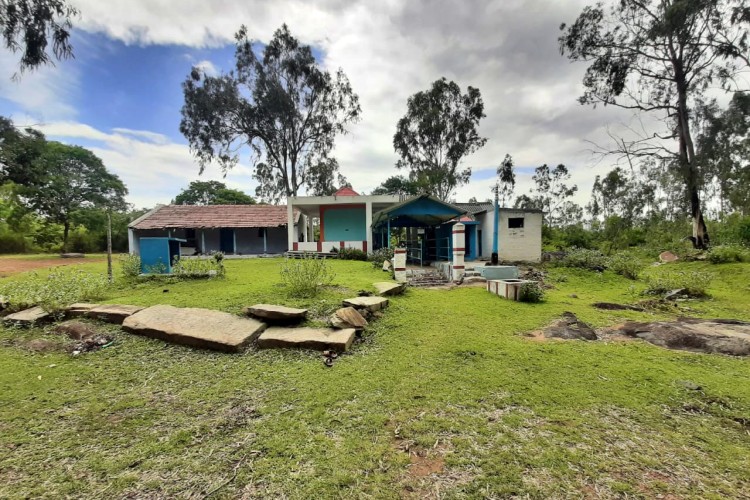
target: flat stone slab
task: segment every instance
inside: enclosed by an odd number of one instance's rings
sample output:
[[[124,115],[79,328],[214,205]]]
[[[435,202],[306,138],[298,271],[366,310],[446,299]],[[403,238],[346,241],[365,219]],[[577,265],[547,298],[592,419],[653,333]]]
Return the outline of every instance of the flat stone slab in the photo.
[[[106,305],[107,304],[92,308],[84,314],[87,317],[115,324],[122,324],[126,318],[144,309],[142,306],[112,304]]]
[[[64,253],[59,256],[62,258],[85,258],[85,254],[81,253]]]
[[[246,315],[257,317],[270,323],[290,323],[299,322],[305,320],[307,316],[308,310],[268,304],[256,304],[256,305],[244,308],[243,311]]]
[[[335,328],[342,329],[353,328],[356,330],[361,330],[368,324],[367,320],[360,314],[358,310],[352,307],[346,307],[338,310],[331,316],[330,321],[331,325]]]
[[[567,312],[562,314],[562,318],[555,321],[543,330],[544,337],[549,338],[555,338],[567,340],[585,340],[590,341],[597,340],[597,336],[594,330],[587,324],[579,320],[573,313]]]
[[[253,342],[266,327],[264,323],[251,318],[245,318],[219,311],[197,308],[179,308],[167,305],[157,305],[139,311],[125,319],[122,326],[125,331],[178,344],[227,352],[238,352]]]
[[[30,326],[38,322],[44,321],[50,318],[50,314],[39,306],[34,307],[17,312],[4,317],[3,321],[7,323],[14,323],[21,326]]]
[[[365,309],[371,312],[378,311],[387,307],[389,301],[387,298],[372,296],[366,296],[362,297],[358,297],[344,300],[342,305],[361,309]]]
[[[387,296],[400,295],[405,291],[407,284],[406,282],[378,282],[373,284],[377,291],[379,296]]]
[[[750,323],[735,320],[717,319],[708,320],[689,318],[680,318],[675,321],[661,321],[649,323],[637,322],[627,322],[620,326],[609,329],[607,333],[620,334],[640,339],[665,348],[708,353],[717,353],[738,356],[750,356]]]
[[[266,330],[258,337],[257,344],[258,348],[305,348],[319,350],[334,350],[340,352],[348,350],[353,342],[356,332],[353,328],[347,329],[317,328],[294,328],[272,327]]]
[[[86,315],[90,311],[95,308],[101,307],[101,304],[85,303],[74,303],[66,308],[66,316],[71,317],[78,317]]]

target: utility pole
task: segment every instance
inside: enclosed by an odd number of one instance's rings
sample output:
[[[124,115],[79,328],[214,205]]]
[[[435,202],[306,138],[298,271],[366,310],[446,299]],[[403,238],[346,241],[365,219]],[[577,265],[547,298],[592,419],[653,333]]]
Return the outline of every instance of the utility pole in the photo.
[[[108,282],[111,284],[113,281],[112,256],[112,239],[111,216],[111,212],[109,208],[106,212],[107,214],[107,264]]]
[[[499,182],[496,182],[494,189],[494,217],[493,240],[493,245],[491,259],[491,265],[497,265],[499,261],[498,256],[498,244],[499,222]]]

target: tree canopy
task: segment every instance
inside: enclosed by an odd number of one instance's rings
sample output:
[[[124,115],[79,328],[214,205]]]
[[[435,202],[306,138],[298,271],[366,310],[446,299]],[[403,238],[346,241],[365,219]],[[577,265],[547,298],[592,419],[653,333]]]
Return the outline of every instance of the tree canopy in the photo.
[[[5,48],[15,53],[21,52],[19,64],[21,72],[34,69],[43,65],[53,63],[53,57],[59,60],[73,57],[73,49],[69,39],[72,26],[72,19],[78,15],[78,10],[65,0],[3,0],[0,4],[0,31]],[[47,51],[51,44],[51,54]]]
[[[477,129],[481,119],[485,117],[483,103],[479,89],[469,86],[465,95],[456,83],[443,78],[434,82],[430,89],[416,93],[408,99],[406,115],[398,121],[393,141],[394,149],[400,157],[396,167],[410,170],[409,178],[423,186],[426,192],[447,201],[455,188],[468,182],[472,168],[460,165],[463,159],[485,145],[487,139],[480,136]]]
[[[414,196],[420,193],[420,187],[418,183],[403,176],[391,176],[372,191],[372,195],[403,195]]]
[[[239,190],[228,188],[225,183],[217,181],[192,181],[187,188],[185,188],[173,199],[173,204],[182,205],[242,205],[255,204],[256,202],[252,197]]]
[[[750,13],[747,0],[620,0],[607,9],[601,3],[586,7],[571,26],[562,25],[563,34],[559,38],[561,52],[572,60],[590,63],[583,80],[585,91],[579,100],[583,104],[600,104],[618,106],[639,113],[650,113],[662,121],[662,128],[654,132],[648,131],[635,138],[617,138],[617,144],[606,151],[629,159],[656,158],[673,166],[680,174],[688,195],[693,221],[693,244],[698,248],[705,248],[709,242],[699,195],[700,177],[692,130],[696,116],[696,108],[709,87],[719,85],[727,90],[735,89],[742,80],[734,78],[750,65],[748,57]]]
[[[225,173],[238,162],[241,148],[246,145],[254,168],[254,177],[260,182],[255,194],[264,200],[275,201],[288,196],[295,196],[321,174],[315,169],[331,167],[328,160],[337,135],[346,133],[348,125],[357,121],[361,111],[358,98],[343,71],[339,69],[334,75],[321,69],[309,46],[301,44],[284,24],[262,50],[262,56],[256,55],[260,49],[248,37],[244,26],[236,33],[235,69],[221,76],[209,76],[195,67],[183,85],[184,103],[180,128],[200,164],[201,173],[210,162],[217,162]]]
[[[510,154],[506,154],[505,158],[497,168],[497,183],[494,189],[496,189],[500,205],[504,207],[512,198],[515,188],[516,183],[513,158]]]

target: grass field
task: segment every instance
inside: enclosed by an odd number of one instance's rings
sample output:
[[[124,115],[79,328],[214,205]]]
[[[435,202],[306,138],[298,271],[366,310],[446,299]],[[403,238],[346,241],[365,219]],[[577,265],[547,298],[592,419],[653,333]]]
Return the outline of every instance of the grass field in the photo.
[[[373,324],[351,351],[327,369],[315,352],[250,350],[237,356],[200,351],[126,334],[112,327],[116,340],[111,348],[75,357],[60,351],[34,352],[27,345],[33,339],[54,337],[42,330],[0,329],[0,497],[226,497],[355,498],[558,497],[724,498],[750,497],[750,359],[671,351],[640,342],[537,342],[524,336],[568,310],[596,327],[627,320],[669,317],[628,311],[598,311],[589,305],[595,301],[634,302],[643,286],[607,272],[601,274],[570,269],[550,270],[554,288],[543,305],[506,302],[476,287],[447,290],[411,290],[393,299],[385,317]],[[233,312],[259,301],[310,307],[317,322],[347,297],[385,277],[366,263],[334,261],[337,284],[315,300],[290,300],[278,283],[278,258],[227,262],[227,279],[116,287],[106,298],[108,302],[208,307]],[[678,264],[678,269],[704,269],[716,274],[708,300],[687,303],[689,315],[750,320],[750,264]],[[101,262],[83,266],[103,271]]]

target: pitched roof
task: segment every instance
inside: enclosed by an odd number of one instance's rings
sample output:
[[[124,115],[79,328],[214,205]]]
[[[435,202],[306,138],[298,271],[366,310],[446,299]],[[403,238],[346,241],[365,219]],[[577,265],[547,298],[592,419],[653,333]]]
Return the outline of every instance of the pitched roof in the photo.
[[[470,202],[466,203],[456,203],[455,205],[467,211],[468,214],[474,215],[495,210],[494,209],[494,204],[490,202]]]
[[[335,195],[333,196],[359,196],[359,193],[358,193],[351,188],[351,187],[346,186],[341,188],[333,194]]]
[[[250,228],[279,227],[287,225],[287,205],[213,205],[202,206],[192,205],[162,205],[140,218],[132,222],[129,226],[134,229],[203,228]],[[295,210],[295,223],[299,221],[300,212]]]

